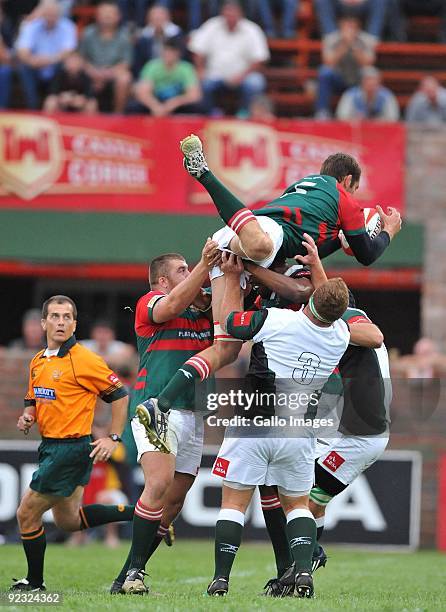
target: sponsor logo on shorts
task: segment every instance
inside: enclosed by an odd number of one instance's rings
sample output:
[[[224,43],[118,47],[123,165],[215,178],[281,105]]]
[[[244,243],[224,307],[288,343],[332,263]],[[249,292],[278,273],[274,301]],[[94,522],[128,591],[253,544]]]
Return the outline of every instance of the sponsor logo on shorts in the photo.
[[[336,451],[331,451],[327,456],[322,463],[331,471],[334,472],[345,462],[345,459],[339,455]]]
[[[230,461],[226,459],[217,457],[216,461],[215,461],[212,473],[218,476],[225,477],[226,477],[228,468],[229,468]]]
[[[298,537],[291,539],[290,544],[290,548],[293,548],[297,546],[304,545],[313,545],[313,541],[311,537],[307,537],[303,536],[302,537]]]
[[[34,395],[36,399],[56,400],[56,394],[55,389],[43,387],[34,387]]]

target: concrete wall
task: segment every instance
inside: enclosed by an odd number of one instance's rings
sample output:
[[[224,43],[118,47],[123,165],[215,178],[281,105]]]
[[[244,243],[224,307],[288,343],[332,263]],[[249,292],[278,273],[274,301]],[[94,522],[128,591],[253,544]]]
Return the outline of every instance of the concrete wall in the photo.
[[[443,351],[446,351],[446,183],[446,128],[429,129],[423,126],[413,126],[408,129],[407,136],[406,179],[406,195],[407,217],[409,221],[423,223],[425,228],[425,240],[422,307],[422,333],[437,340]]]

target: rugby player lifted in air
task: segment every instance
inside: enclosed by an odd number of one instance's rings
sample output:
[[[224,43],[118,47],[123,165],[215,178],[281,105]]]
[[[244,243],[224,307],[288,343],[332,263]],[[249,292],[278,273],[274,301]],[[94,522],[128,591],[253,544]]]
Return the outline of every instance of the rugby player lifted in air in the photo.
[[[381,207],[377,207],[382,223],[382,231],[372,240],[366,231],[362,209],[353,196],[359,186],[361,169],[357,161],[349,155],[340,152],[330,156],[322,164],[320,175],[311,175],[289,186],[282,195],[261,209],[252,211],[243,205],[209,170],[199,137],[192,135],[182,141],[181,146],[186,170],[204,186],[211,196],[220,215],[227,225],[212,236],[220,247],[267,268],[278,257],[304,256],[306,252],[304,232],[316,242],[321,258],[340,248],[339,231],[343,231],[356,258],[365,265],[371,264],[382,254],[401,227],[401,217],[398,211],[389,207],[386,215]],[[218,266],[211,271],[212,291],[212,306],[214,325],[214,345],[196,356],[193,363],[186,362],[154,401],[149,399],[146,404],[147,418],[154,435],[159,436],[157,422],[164,428],[163,416],[167,413],[178,395],[237,358],[242,344],[223,331],[219,323],[225,284],[222,271]]]

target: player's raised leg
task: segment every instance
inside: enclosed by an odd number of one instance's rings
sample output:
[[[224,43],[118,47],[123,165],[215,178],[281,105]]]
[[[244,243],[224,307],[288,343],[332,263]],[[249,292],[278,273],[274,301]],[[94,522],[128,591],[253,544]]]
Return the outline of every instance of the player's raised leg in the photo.
[[[209,169],[204,155],[201,141],[197,136],[192,134],[181,141],[180,147],[184,157],[184,163],[186,170],[204,186],[210,195],[221,217],[230,228],[235,232],[236,236],[231,243],[231,249],[237,254],[257,262],[268,258],[274,250],[274,243],[270,236],[263,230],[258,220],[248,208],[217,179]]]
[[[194,387],[198,381],[203,381],[223,367],[231,363],[237,358],[243,343],[233,338],[220,327],[220,312],[225,290],[225,280],[224,275],[213,279],[211,283],[212,291],[212,309],[214,324],[214,342],[212,346],[195,355],[185,362],[159,394],[157,400],[157,407],[163,412],[167,412],[171,407],[175,399]],[[240,290],[240,308],[242,308],[242,294]]]

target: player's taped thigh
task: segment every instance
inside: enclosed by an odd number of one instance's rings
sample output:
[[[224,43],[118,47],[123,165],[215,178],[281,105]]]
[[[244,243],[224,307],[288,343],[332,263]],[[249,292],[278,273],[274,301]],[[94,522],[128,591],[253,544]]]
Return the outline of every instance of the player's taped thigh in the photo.
[[[309,497],[311,501],[320,506],[327,506],[329,502],[333,499],[333,496],[327,494],[324,490],[319,487],[314,486],[311,491]]]

